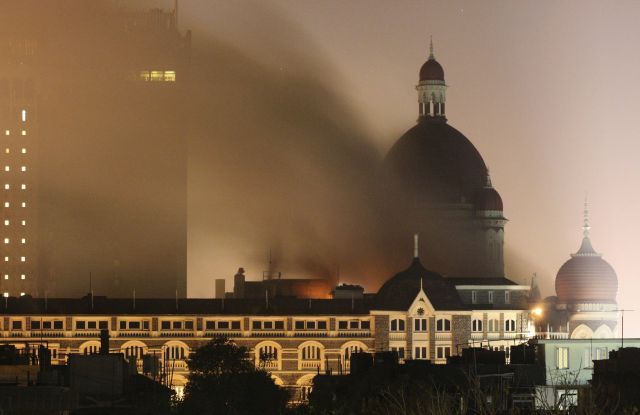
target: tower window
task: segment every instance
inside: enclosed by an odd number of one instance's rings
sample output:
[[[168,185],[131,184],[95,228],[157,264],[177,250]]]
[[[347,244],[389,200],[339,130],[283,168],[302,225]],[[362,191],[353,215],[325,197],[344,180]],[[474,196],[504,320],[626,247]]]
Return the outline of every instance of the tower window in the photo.
[[[4,205],[5,208],[9,208],[10,206],[10,202],[5,202]]]
[[[5,130],[5,135],[8,136],[10,135],[10,130]]]
[[[26,220],[22,220],[21,223],[22,226],[25,226],[26,224]]]
[[[26,136],[27,133],[26,130],[22,130],[21,133],[22,136]]]
[[[5,184],[4,186],[5,190],[9,190],[10,189],[10,185],[9,184]]]
[[[10,149],[9,148],[5,148],[5,154],[10,154]]]
[[[21,118],[22,122],[26,122],[26,114],[27,114],[25,109],[24,108],[21,112]]]
[[[4,219],[4,224],[5,226],[9,226],[10,224],[10,222],[7,218],[5,221]]]
[[[4,242],[5,244],[9,244],[10,243],[10,239],[8,238],[4,238]]]
[[[5,256],[4,259],[5,262],[9,262],[9,256]]]
[[[21,189],[24,190],[26,189],[26,184],[21,184]]]
[[[4,167],[4,171],[7,172],[11,171],[10,170],[10,165],[9,167],[8,165]]]
[[[21,274],[21,280],[25,280],[26,279],[26,275],[25,274]]]
[[[26,258],[25,256],[21,256],[20,258],[21,262],[26,262]]]
[[[26,206],[26,202],[22,202],[21,205],[24,209]]]
[[[9,279],[9,275],[7,274],[5,274],[4,277],[5,280],[8,280]]]
[[[21,171],[24,172],[27,170],[26,166],[21,166]]]
[[[26,154],[27,153],[27,149],[26,148],[22,148],[21,151],[22,154]]]
[[[26,243],[26,238],[21,238],[21,243],[24,244]]]

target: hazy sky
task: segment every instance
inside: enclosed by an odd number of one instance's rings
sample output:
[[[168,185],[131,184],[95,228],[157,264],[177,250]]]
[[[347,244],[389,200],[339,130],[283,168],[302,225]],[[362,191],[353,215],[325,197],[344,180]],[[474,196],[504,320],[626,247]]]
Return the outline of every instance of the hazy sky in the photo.
[[[640,51],[636,43],[640,36],[640,3],[635,1],[601,2],[569,1],[560,2],[394,1],[299,1],[243,2],[200,0],[180,1],[181,26],[194,30],[194,39],[205,33],[216,36],[257,60],[286,72],[292,60],[283,58],[283,47],[297,52],[320,66],[315,73],[326,73],[325,81],[345,102],[383,155],[399,135],[415,123],[417,112],[415,87],[418,70],[428,54],[428,38],[433,35],[436,57],[443,66],[449,87],[447,112],[450,124],[465,134],[477,147],[491,171],[493,184],[503,196],[506,218],[507,274],[518,282],[528,281],[532,272],[538,272],[544,295],[552,295],[555,272],[581,244],[582,203],[587,192],[591,206],[592,244],[617,270],[620,285],[618,300],[621,307],[639,310],[625,315],[627,333],[640,336],[640,308],[636,299],[640,289],[637,253],[640,230],[640,196],[637,189],[640,178],[639,153]],[[213,286],[197,277],[190,281],[190,294],[209,294]],[[279,31],[274,23],[283,22],[296,31]],[[428,265],[428,247],[423,247],[423,256]]]

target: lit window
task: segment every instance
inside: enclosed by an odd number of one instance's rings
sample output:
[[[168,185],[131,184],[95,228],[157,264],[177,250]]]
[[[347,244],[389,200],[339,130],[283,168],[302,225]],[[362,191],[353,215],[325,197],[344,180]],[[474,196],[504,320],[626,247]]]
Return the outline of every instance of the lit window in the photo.
[[[558,347],[556,351],[556,358],[557,368],[560,369],[567,369],[569,366],[568,355],[569,349],[566,347]]]
[[[5,134],[6,136],[10,135],[10,131],[9,130],[5,130]]]
[[[10,207],[10,203],[9,202],[5,202],[4,205],[5,208],[9,208]]]
[[[141,71],[140,74],[140,79],[144,81],[149,81],[150,79],[150,75],[149,71]]]
[[[8,165],[4,167],[4,171],[7,172],[11,171],[10,170],[10,165],[9,167]]]
[[[10,225],[10,221],[7,219],[4,220],[4,225],[7,226],[9,226]]]
[[[27,170],[26,166],[21,166],[21,171],[24,172]]]
[[[25,294],[26,293],[22,292],[21,291],[20,296],[24,296]]]
[[[21,207],[25,208],[26,206],[26,202],[22,202],[21,205]]]
[[[21,280],[25,280],[26,279],[26,275],[25,274],[21,274]]]
[[[21,184],[21,189],[24,190],[26,189],[26,184]]]
[[[8,280],[9,279],[9,275],[7,274],[5,274],[4,277],[5,280]]]
[[[9,238],[4,238],[4,242],[5,244],[9,244],[10,240]]]
[[[150,81],[162,81],[164,77],[164,75],[163,71],[151,71]]]
[[[26,130],[22,130],[21,133],[22,136],[26,136],[27,133]]]
[[[9,148],[5,148],[5,152],[6,154],[10,154],[10,149]]]
[[[21,151],[22,154],[26,154],[27,152],[26,148],[22,148]]]
[[[8,292],[4,292],[3,295],[3,297],[7,298],[8,296],[9,298],[9,293]]]
[[[5,184],[4,186],[5,190],[9,190],[10,189],[10,185],[9,184]]]
[[[165,71],[164,74],[164,80],[168,82],[175,82],[176,80],[176,72],[174,71]]]
[[[5,256],[4,259],[5,262],[9,262],[9,257],[7,256]]]
[[[25,256],[21,256],[20,258],[21,262],[26,262],[26,258]]]
[[[26,220],[22,220],[21,223],[22,226],[25,226],[26,224]]]
[[[23,122],[26,122],[26,111],[24,108],[21,112],[21,118]]]
[[[24,244],[26,243],[26,238],[21,238],[21,243]]]

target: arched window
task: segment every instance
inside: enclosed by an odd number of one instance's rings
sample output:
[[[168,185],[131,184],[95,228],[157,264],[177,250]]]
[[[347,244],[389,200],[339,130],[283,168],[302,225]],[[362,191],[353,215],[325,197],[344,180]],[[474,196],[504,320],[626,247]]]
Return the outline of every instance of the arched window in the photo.
[[[167,343],[163,346],[164,351],[163,354],[165,360],[172,361],[176,361],[185,360],[189,358],[189,354],[190,350],[188,346],[182,342],[176,341],[172,341]]]
[[[267,341],[257,344],[254,350],[255,354],[255,362],[256,366],[267,369],[274,370],[280,370],[281,354],[281,347],[278,343],[271,341]]]
[[[516,321],[513,319],[506,319],[504,322],[504,331],[507,332],[515,332],[516,330]]]
[[[96,341],[90,341],[83,343],[79,348],[79,353],[85,355],[94,354],[98,354],[100,351],[100,342]]]
[[[341,348],[341,359],[340,363],[343,369],[348,370],[350,366],[350,360],[351,356],[355,353],[368,352],[368,347],[361,342],[357,341],[351,341],[344,344]]]
[[[475,332],[482,332],[483,330],[483,323],[482,319],[473,319],[472,322],[472,331]]]
[[[129,341],[125,343],[121,346],[121,351],[127,359],[132,358],[141,359],[146,354],[148,349],[147,345],[142,342],[135,340],[137,341]]]
[[[390,331],[397,332],[395,331],[404,332],[405,330],[405,320],[403,319],[392,319],[390,322]]]
[[[451,331],[451,320],[447,318],[438,318],[436,322],[436,331],[441,332],[446,332]]]

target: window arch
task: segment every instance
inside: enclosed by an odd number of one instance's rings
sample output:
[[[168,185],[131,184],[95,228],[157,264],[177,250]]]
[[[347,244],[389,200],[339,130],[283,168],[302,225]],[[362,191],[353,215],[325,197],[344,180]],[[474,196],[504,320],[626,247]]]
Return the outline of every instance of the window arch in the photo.
[[[255,361],[256,366],[269,370],[281,370],[282,348],[278,343],[271,341],[266,341],[258,344],[254,347]]]
[[[127,359],[132,358],[141,359],[146,353],[147,355],[148,348],[146,344],[140,341],[134,340],[123,343],[121,347],[121,351]]]
[[[80,354],[86,355],[91,354],[96,354],[100,352],[100,347],[101,345],[99,341],[91,340],[92,341],[87,341],[83,343],[80,345],[78,350]]]
[[[169,361],[184,360],[188,359],[189,355],[190,349],[185,343],[177,341],[166,342],[163,348],[164,350],[163,355],[164,359]]]
[[[299,345],[298,350],[298,366],[299,370],[307,369],[322,370],[324,369],[324,346],[318,342],[312,341],[308,341]]]
[[[368,351],[368,347],[364,343],[357,341],[350,341],[343,344],[341,348],[341,362],[344,369],[348,370],[350,366],[350,361],[351,355],[355,353],[366,352]]]
[[[579,326],[575,328],[571,334],[570,338],[575,339],[589,339],[594,337],[593,331],[587,326],[584,324],[580,324]]]
[[[439,332],[447,332],[451,331],[451,319],[447,318],[438,318],[436,321],[436,331]]]
[[[395,318],[390,320],[390,331],[395,332],[404,332],[405,330],[405,319],[403,318]]]
[[[476,318],[472,320],[472,332],[482,332],[483,330],[483,320],[480,318]]]
[[[608,325],[604,324],[601,324],[595,331],[593,335],[594,338],[612,338],[614,337],[613,333],[611,329]]]
[[[313,380],[315,376],[314,374],[309,374],[301,377],[297,380],[296,384],[299,388],[299,401],[304,402],[308,401],[311,393],[312,392]]]

